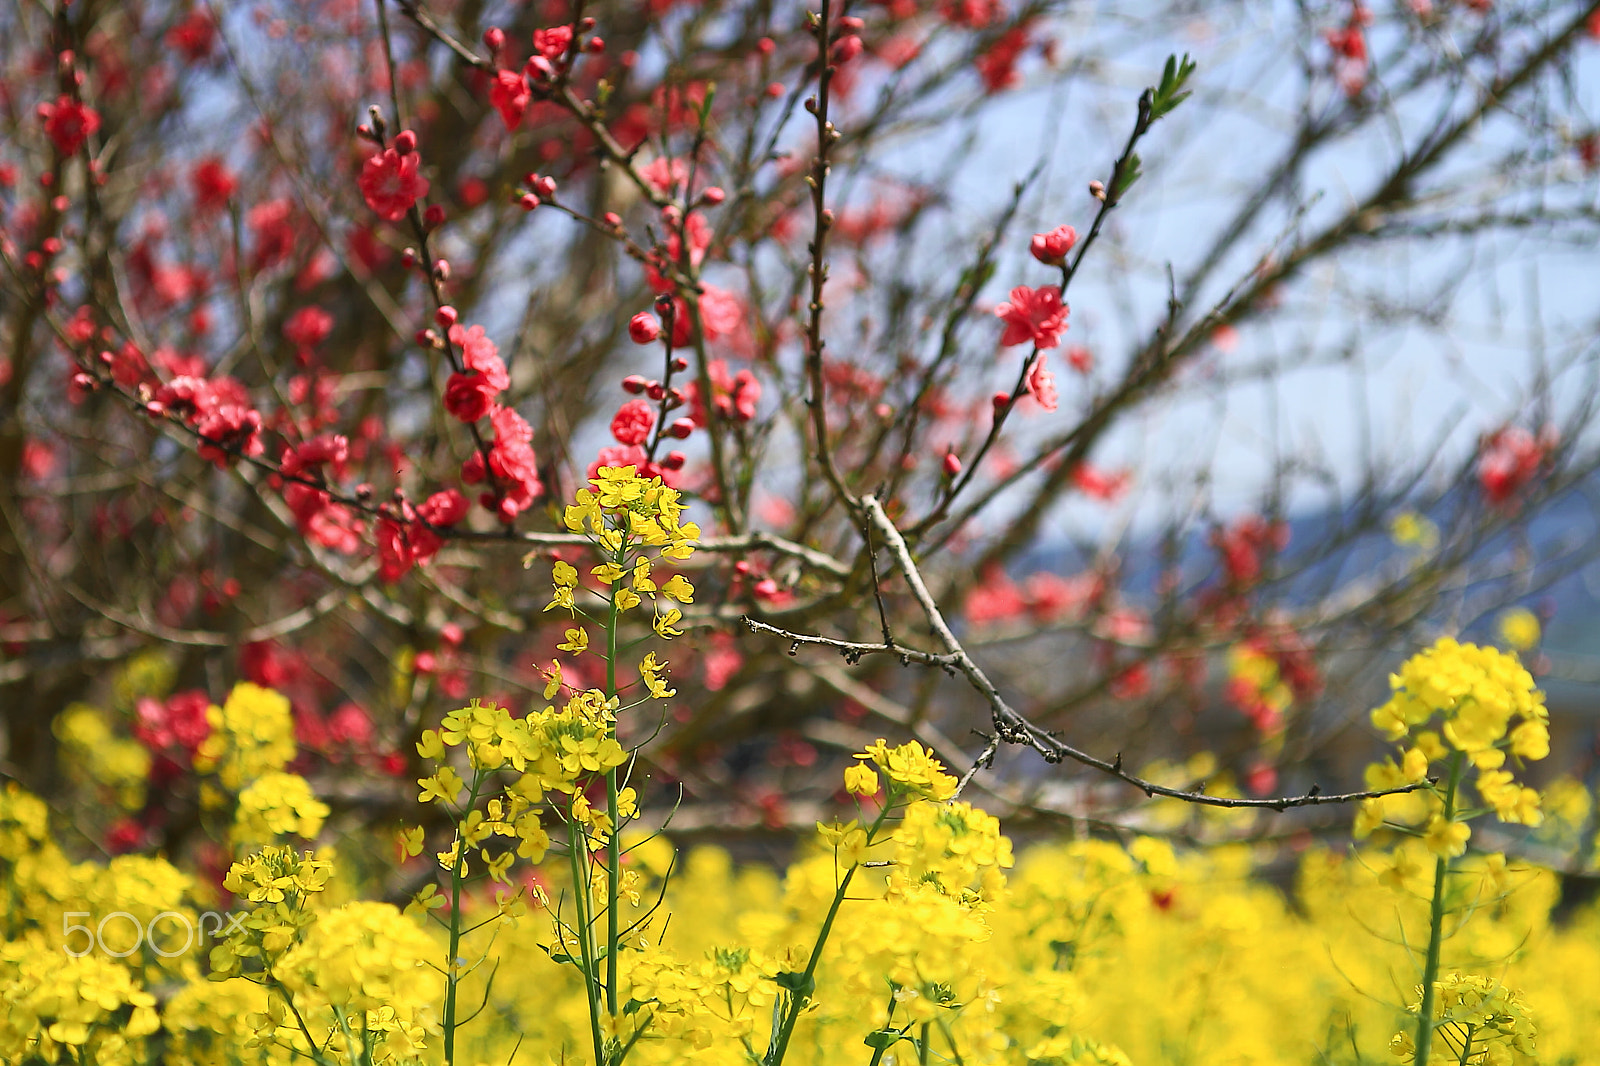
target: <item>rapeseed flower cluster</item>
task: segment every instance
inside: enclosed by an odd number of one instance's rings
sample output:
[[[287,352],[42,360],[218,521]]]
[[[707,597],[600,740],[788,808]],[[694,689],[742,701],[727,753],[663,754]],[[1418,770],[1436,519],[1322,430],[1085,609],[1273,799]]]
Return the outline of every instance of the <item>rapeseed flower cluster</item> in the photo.
[[[270,771],[282,770],[296,755],[292,714],[288,699],[280,694],[249,682],[242,682],[235,686],[222,706],[210,706],[207,716],[211,731],[197,752],[194,760],[196,769],[204,773],[214,773],[225,788],[236,792],[248,782]]]
[[[147,1040],[161,1027],[158,1003],[150,988],[194,977],[196,971],[183,958],[184,937],[178,936],[194,919],[191,879],[163,859],[131,855],[117,857],[104,864],[71,862],[54,840],[47,805],[10,782],[0,796],[0,898],[6,899],[0,926],[0,1062],[96,1062],[116,1065],[148,1062]]]
[[[161,1028],[154,995],[138,986],[128,968],[105,956],[94,954],[64,958],[59,949],[36,936],[0,945],[0,1000],[6,1008],[0,1023],[0,1054],[6,1062],[72,1063],[77,1062],[130,1063],[147,1062],[145,1040]]]
[[[1436,1038],[1440,1041],[1449,1061],[1474,1066],[1528,1066],[1538,1061],[1536,1046],[1537,1028],[1523,997],[1489,976],[1453,973],[1436,983],[1432,1004]],[[1391,1042],[1391,1051],[1405,1062],[1415,1062],[1416,1048],[1406,1033],[1397,1033]],[[1418,987],[1413,1011],[1420,1009],[1424,991]]]
[[[108,791],[115,804],[125,810],[137,810],[145,802],[145,784],[150,774],[151,758],[149,750],[130,737],[117,735],[101,709],[83,703],[74,703],[53,720],[52,729],[62,748],[65,763],[70,773],[98,784]]]
[[[194,754],[194,769],[208,777],[202,784],[202,799],[210,809],[228,806],[230,793],[235,814],[229,841],[238,849],[255,848],[291,835],[310,840],[317,836],[330,812],[304,778],[285,769],[297,754],[290,701],[278,693],[246,681],[234,687],[222,706],[212,705],[206,711],[210,731]]]
[[[651,602],[653,628],[664,640],[680,634],[681,605],[693,603],[694,586],[679,573],[663,578],[655,567],[687,561],[701,532],[695,523],[682,521],[684,506],[678,491],[662,484],[660,477],[640,478],[636,466],[600,467],[592,483],[594,487],[578,490],[575,503],[565,507],[564,524],[569,531],[585,535],[603,560],[588,573],[609,592],[595,595],[605,600],[611,613],[609,628],[614,629],[616,617],[640,607],[647,596]],[[552,575],[555,593],[545,610],[562,609],[574,615],[586,614],[576,596],[580,589],[578,570],[566,561],[555,562]],[[579,625],[567,631],[562,649],[578,655],[591,647],[588,630]],[[659,679],[644,675],[652,696],[663,699]],[[607,656],[614,659],[615,645],[607,645]],[[659,675],[652,653],[647,660]]]
[[[351,1063],[412,1061],[427,1045],[428,1033],[437,1031],[436,1005],[442,981],[429,964],[438,947],[425,931],[390,904],[358,900],[329,908],[322,902],[334,872],[332,861],[284,847],[268,847],[231,867],[223,884],[240,905],[223,940],[210,954],[210,980],[220,984],[215,990],[194,990],[174,1001],[175,1017],[169,1026],[192,1061],[210,1061],[199,1020],[208,1004],[231,1003],[244,1025],[234,1037],[266,1062],[283,1053],[322,1057]]]
[[[310,785],[302,776],[279,771],[270,771],[257,778],[240,791],[237,802],[237,815],[233,835],[235,842],[270,842],[281,836],[295,835],[308,840],[316,838],[330,812],[329,807],[315,797]]]
[[[244,909],[244,915],[231,923],[224,941],[210,952],[211,974],[218,979],[243,975],[273,984],[273,965],[317,918],[313,899],[325,890],[332,873],[332,862],[316,858],[309,852],[300,853],[291,848],[273,846],[232,865],[224,880],[224,887]]]
[[[1540,793],[1517,780],[1509,768],[1545,758],[1549,752],[1547,717],[1542,695],[1515,655],[1445,638],[1409,659],[1391,680],[1392,698],[1372,712],[1372,723],[1400,746],[1399,758],[1369,766],[1366,781],[1372,790],[1414,786],[1410,792],[1363,800],[1353,831],[1359,840],[1381,829],[1386,837],[1408,837],[1378,861],[1381,881],[1399,895],[1427,901],[1427,919],[1409,924],[1400,916],[1400,942],[1415,945],[1422,978],[1417,1001],[1410,1006],[1411,1030],[1398,1033],[1390,1047],[1404,1058],[1425,1064],[1438,1046],[1450,1045],[1451,1056],[1461,1063],[1506,1063],[1530,1061],[1533,1025],[1520,1013],[1503,1028],[1464,1007],[1478,977],[1440,979],[1445,940],[1460,938],[1469,918],[1504,895],[1508,867],[1503,855],[1485,856],[1481,878],[1470,864],[1461,863],[1471,837],[1470,821],[1492,811],[1502,822],[1537,827],[1545,821]],[[1469,770],[1482,809],[1469,807],[1465,790]]]
[[[1437,763],[1449,766],[1439,787],[1363,801],[1354,826],[1358,840],[1383,827],[1416,827],[1434,854],[1450,858],[1464,854],[1471,830],[1466,823],[1473,813],[1453,800],[1469,765],[1475,772],[1475,789],[1485,805],[1504,822],[1536,826],[1543,821],[1539,792],[1518,782],[1507,765],[1508,756],[1516,763],[1541,760],[1549,754],[1548,713],[1532,678],[1512,654],[1444,638],[1406,662],[1391,680],[1392,698],[1372,712],[1372,722],[1389,740],[1402,742],[1399,757],[1367,768],[1367,786],[1375,791],[1428,781]]]
[[[871,760],[888,779],[892,795],[940,801],[952,798],[959,783],[932,754],[915,741],[892,748],[880,738],[855,757],[860,760]],[[866,766],[864,761],[851,771],[847,771],[846,786],[849,791],[860,793],[859,786],[868,780],[861,775]]]
[[[0,792],[0,859],[8,863],[15,863],[25,856],[35,852],[47,843],[49,807],[40,799],[27,792],[15,781],[8,781]]]
[[[325,1030],[313,1031],[322,1046],[342,1047],[344,1061],[361,1062],[368,1053],[376,1060],[408,1060],[427,1047],[428,1033],[437,1029],[437,1006],[442,988],[440,974],[429,965],[437,954],[436,944],[420,926],[387,902],[354,901],[320,914],[295,945],[277,960],[273,971],[301,1015],[324,1019]]]

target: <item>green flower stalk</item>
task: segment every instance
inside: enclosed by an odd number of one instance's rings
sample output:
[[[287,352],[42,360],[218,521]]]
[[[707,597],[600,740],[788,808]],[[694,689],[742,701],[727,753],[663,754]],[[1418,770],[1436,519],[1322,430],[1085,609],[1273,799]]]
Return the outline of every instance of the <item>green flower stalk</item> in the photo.
[[[1539,792],[1518,782],[1505,764],[1537,761],[1549,755],[1548,716],[1541,693],[1514,655],[1445,638],[1407,661],[1391,680],[1393,695],[1371,714],[1373,724],[1400,745],[1400,758],[1369,766],[1366,783],[1373,791],[1431,780],[1432,789],[1365,800],[1356,816],[1354,833],[1358,841],[1380,830],[1417,838],[1435,858],[1429,903],[1427,944],[1423,951],[1418,1001],[1408,1009],[1414,1017],[1414,1035],[1397,1034],[1390,1047],[1416,1066],[1427,1066],[1441,1027],[1456,1024],[1451,1014],[1440,1015],[1440,978],[1450,882],[1471,837],[1470,821],[1493,811],[1502,822],[1538,826],[1543,819]],[[1387,880],[1400,888],[1413,861],[1397,851]],[[1468,770],[1476,772],[1472,784],[1485,805],[1474,810],[1463,802]],[[1481,1061],[1458,1046],[1451,1051],[1460,1062]]]

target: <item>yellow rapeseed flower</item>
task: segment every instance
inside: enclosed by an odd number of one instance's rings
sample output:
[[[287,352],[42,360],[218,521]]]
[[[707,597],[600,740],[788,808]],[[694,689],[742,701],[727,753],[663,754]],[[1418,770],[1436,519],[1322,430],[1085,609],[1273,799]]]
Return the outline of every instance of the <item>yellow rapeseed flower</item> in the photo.
[[[1450,858],[1459,856],[1465,853],[1466,843],[1470,836],[1470,827],[1464,823],[1446,819],[1436,814],[1430,820],[1422,838],[1427,848],[1440,858]]]
[[[881,737],[855,758],[874,761],[889,779],[892,790],[912,797],[943,801],[954,795],[958,782],[956,778],[944,772],[945,767],[915,740],[891,749]]]
[[[857,763],[844,770],[844,786],[847,792],[864,797],[876,796],[881,787],[877,774],[863,763]]]
[[[1541,635],[1541,627],[1538,617],[1531,611],[1525,608],[1519,607],[1507,610],[1500,615],[1498,622],[1499,635],[1506,644],[1519,651],[1527,651],[1533,648],[1539,643]]]

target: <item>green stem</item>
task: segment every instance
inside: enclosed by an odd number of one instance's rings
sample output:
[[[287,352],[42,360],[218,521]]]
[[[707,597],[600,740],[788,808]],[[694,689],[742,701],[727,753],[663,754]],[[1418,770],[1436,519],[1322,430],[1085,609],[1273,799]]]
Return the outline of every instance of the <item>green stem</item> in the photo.
[[[444,1036],[444,1061],[447,1066],[453,1066],[454,1060],[458,986],[459,982],[459,953],[462,936],[460,899],[463,882],[462,873],[465,844],[461,836],[458,822],[456,833],[456,856],[451,869],[450,924],[450,937],[447,962],[447,987],[443,1022]],[[474,810],[484,775],[481,770],[475,770],[465,811]]]
[[[1451,864],[1450,859],[1442,856],[1437,859],[1430,911],[1430,934],[1422,981],[1422,997],[1416,1029],[1414,1066],[1426,1066],[1430,1054],[1434,1025],[1433,1014],[1436,996],[1435,985],[1438,976],[1443,938],[1444,900],[1445,886]],[[1447,823],[1452,820],[1463,767],[1463,754],[1457,750],[1451,757],[1449,776],[1444,799],[1443,817]]]
[[[964,1060],[960,1053],[954,1036],[947,1021],[942,1016],[938,1020],[939,1028],[947,1043],[949,1050],[949,1059],[957,1066],[965,1066]]]
[[[587,912],[588,882],[584,869],[583,856],[586,852],[582,827],[569,822],[570,845],[569,852],[573,880],[574,898],[577,915],[575,930],[579,942],[585,991],[589,1009],[595,1066],[604,1066],[604,1045],[599,1016],[599,997],[596,990],[598,974],[590,939],[589,917]]]
[[[877,1033],[883,1033],[889,1031],[897,1003],[894,997],[893,990],[897,990],[898,986],[891,984],[891,992],[888,1003],[885,1023]],[[874,1048],[874,1052],[868,1066],[880,1066],[881,1061],[889,1047],[881,1042]]]
[[[310,1048],[313,1061],[323,1065],[326,1061],[297,1006],[294,1004],[292,996],[287,988],[279,981],[269,973],[268,978],[268,988],[277,990],[285,1004],[293,1015],[302,1034],[307,1041]]]
[[[852,865],[841,880],[812,950],[801,983],[802,988],[813,988],[815,972],[850,883],[861,864],[857,863]],[[783,1061],[798,1018],[811,998],[810,993],[796,990],[791,993],[789,1004],[777,1040],[770,1049],[766,1066],[779,1066]],[[892,807],[892,797],[886,796],[886,803],[866,835],[869,847]]]
[[[606,994],[608,1010],[613,1017],[618,1013],[619,898],[620,890],[619,804],[618,770],[614,767],[606,772],[607,808],[611,829],[606,847],[607,893],[607,947]],[[616,676],[618,633],[620,612],[617,605],[618,584],[612,584],[610,610],[607,622],[606,685],[605,693],[608,701],[617,695]],[[626,538],[618,553],[621,560],[626,561],[627,543]],[[611,734],[614,739],[616,730],[613,722]]]

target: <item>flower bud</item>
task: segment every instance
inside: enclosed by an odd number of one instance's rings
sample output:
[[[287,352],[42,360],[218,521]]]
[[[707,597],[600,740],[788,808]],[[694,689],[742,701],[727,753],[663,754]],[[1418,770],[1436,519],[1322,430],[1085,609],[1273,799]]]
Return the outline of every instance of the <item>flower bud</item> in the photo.
[[[639,312],[630,319],[628,327],[630,337],[636,344],[648,344],[656,340],[659,336],[661,331],[660,326],[655,317],[648,312]]]
[[[651,400],[660,401],[666,394],[665,388],[660,381],[650,380],[646,386],[646,394]]]
[[[498,52],[505,44],[505,34],[499,27],[490,27],[484,31],[483,41],[486,47],[492,52]]]
[[[644,392],[647,386],[647,381],[643,376],[635,374],[625,377],[621,383],[623,390],[631,394],[639,394]]]
[[[668,434],[677,439],[686,439],[693,433],[695,426],[692,419],[685,417],[674,420],[668,428]]]
[[[1006,407],[1011,403],[1011,397],[1008,393],[1002,392],[997,392],[993,395],[991,403],[997,412]]]
[[[444,207],[438,204],[431,204],[425,209],[423,217],[425,223],[430,229],[439,226],[445,221],[446,215]]]
[[[557,189],[557,182],[549,176],[536,176],[531,184],[535,193],[545,200],[549,200],[553,198]]]
[[[1030,252],[1036,260],[1047,265],[1060,266],[1064,263],[1067,254],[1075,244],[1077,236],[1072,226],[1062,225],[1048,232],[1036,234],[1032,237],[1030,244]]]
[[[962,464],[960,459],[954,452],[947,452],[944,457],[943,462],[943,471],[946,477],[954,477],[959,474],[962,468]]]
[[[584,47],[586,51],[592,54],[603,54],[605,50],[605,43],[603,39],[597,36],[589,38]]]
[[[535,195],[531,193],[524,193],[517,200],[518,205],[525,211],[530,212],[540,205],[540,199]]]
[[[621,226],[622,222],[621,216],[615,212],[607,212],[603,217],[603,221],[607,226],[615,228]]]
[[[724,190],[717,186],[711,186],[704,190],[702,197],[703,201],[710,205],[717,205],[724,202],[726,195]]]
[[[398,155],[405,156],[415,151],[417,147],[417,136],[412,130],[403,130],[396,135],[394,142],[394,147]]]
[[[688,369],[688,360],[682,356],[673,358],[672,365],[673,372],[682,372]]]
[[[443,328],[448,329],[456,324],[458,320],[458,313],[453,306],[446,305],[439,307],[435,314],[435,321]]]
[[[671,470],[679,470],[684,466],[687,458],[683,452],[675,450],[669,452],[660,464],[664,469]]]
[[[1088,189],[1091,195],[1100,202],[1106,201],[1106,191],[1103,182],[1098,180],[1094,180],[1089,183]]]

